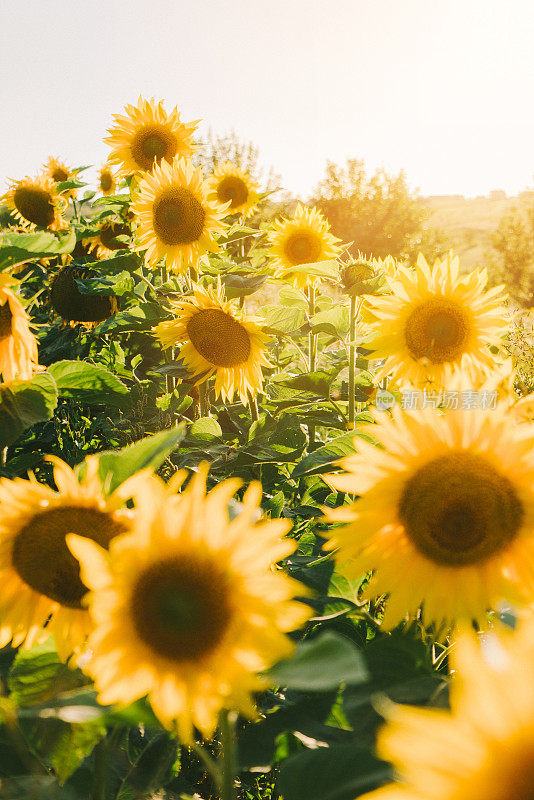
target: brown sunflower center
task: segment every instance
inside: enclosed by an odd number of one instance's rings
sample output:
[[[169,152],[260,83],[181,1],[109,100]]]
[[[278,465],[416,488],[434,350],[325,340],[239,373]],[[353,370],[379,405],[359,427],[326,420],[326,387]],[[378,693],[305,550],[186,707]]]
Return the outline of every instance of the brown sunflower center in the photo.
[[[116,309],[116,300],[112,296],[83,294],[79,289],[76,280],[91,277],[91,273],[83,268],[75,268],[67,266],[61,269],[54,278],[50,290],[50,301],[55,311],[64,320],[71,322],[98,322],[108,318]]]
[[[291,234],[288,238],[285,244],[285,252],[287,257],[292,264],[296,266],[307,263],[313,263],[320,260],[322,248],[320,238],[310,231],[303,231]]]
[[[12,312],[10,306],[9,301],[6,300],[5,304],[0,307],[0,342],[12,334]]]
[[[421,467],[406,483],[399,505],[399,515],[409,538],[421,553],[440,565],[460,566],[481,563],[503,549],[515,539],[523,522],[524,508],[511,481],[484,458],[470,452],[454,451],[438,457]]]
[[[196,313],[187,323],[187,331],[190,341],[199,353],[209,362],[215,366],[230,368],[247,361],[251,351],[251,344],[249,335],[245,327],[230,315],[218,309],[205,309]]]
[[[443,297],[432,297],[414,308],[406,321],[404,333],[406,344],[415,359],[426,357],[433,363],[441,363],[454,361],[460,357],[464,351],[471,325],[466,311],[453,301]]]
[[[176,558],[166,561],[156,562],[143,571],[134,588],[131,599],[131,610],[133,622],[139,637],[160,656],[179,661],[194,661],[211,653],[223,638],[232,616],[228,578],[212,561],[192,558]]]
[[[57,165],[54,169],[52,173],[52,177],[55,182],[63,182],[69,179],[69,175],[68,171],[61,167]]]
[[[19,531],[14,542],[12,556],[13,566],[22,580],[34,590],[67,607],[78,609],[82,608],[81,601],[87,589],[81,581],[78,562],[70,552],[65,541],[65,536],[71,532],[90,539],[106,549],[113,537],[127,531],[126,527],[109,513],[93,508],[72,505],[48,509],[37,514],[23,527]]]
[[[203,207],[191,191],[184,187],[173,186],[163,191],[154,202],[153,209],[153,226],[158,237],[165,245],[178,245],[191,243],[197,241],[203,233],[205,218],[205,211]]]
[[[154,160],[158,163],[164,158],[170,162],[178,152],[178,140],[174,133],[165,126],[155,124],[146,126],[137,131],[133,138],[131,149],[132,156],[139,168],[144,171],[150,171],[154,165]]]
[[[100,186],[101,190],[105,192],[110,191],[112,184],[112,175],[108,172],[103,172],[100,177]]]
[[[217,187],[217,195],[219,202],[224,203],[230,201],[229,211],[239,207],[247,202],[249,191],[246,183],[240,178],[236,176],[227,176],[221,180]]]
[[[38,187],[21,186],[15,190],[13,201],[16,208],[23,218],[36,225],[43,227],[48,227],[54,222],[55,214],[54,207],[50,193],[46,190]]]
[[[102,227],[99,233],[99,237],[102,244],[109,250],[116,250],[123,249],[127,246],[124,243],[116,241],[116,237],[121,236],[126,236],[130,234],[130,229],[126,224],[118,223],[110,223],[112,224],[107,224]]]

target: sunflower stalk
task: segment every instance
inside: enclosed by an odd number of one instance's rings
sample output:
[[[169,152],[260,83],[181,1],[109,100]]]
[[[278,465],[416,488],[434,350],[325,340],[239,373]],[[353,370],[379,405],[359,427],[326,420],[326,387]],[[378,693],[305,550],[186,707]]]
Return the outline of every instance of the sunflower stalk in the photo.
[[[309,337],[309,371],[314,373],[316,366],[317,335],[310,330]],[[308,288],[309,318],[311,320],[315,313],[315,307],[316,291],[315,287],[312,283]],[[315,424],[310,422],[308,425],[309,445],[309,450],[312,451],[315,447]]]
[[[221,800],[235,800],[236,751],[235,730],[235,726],[237,715],[224,709],[220,718],[220,723],[222,746],[222,752],[221,756],[222,768]]]
[[[209,392],[208,381],[203,381],[199,386],[199,395],[200,413],[200,417],[204,417],[209,416]]]
[[[249,392],[248,396],[249,408],[251,416],[252,422],[257,422],[259,417],[258,412],[258,408],[256,398]]]
[[[348,385],[348,426],[351,431],[355,426],[355,379],[357,350],[356,339],[356,321],[358,312],[357,305],[357,299],[355,295],[351,295],[350,300],[350,317],[349,340],[349,362]]]

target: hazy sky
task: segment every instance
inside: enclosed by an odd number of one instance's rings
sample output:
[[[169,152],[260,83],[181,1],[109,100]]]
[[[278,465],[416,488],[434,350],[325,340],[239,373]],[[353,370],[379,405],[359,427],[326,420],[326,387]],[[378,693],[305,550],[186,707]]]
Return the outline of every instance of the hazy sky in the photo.
[[[49,155],[60,156],[72,165],[100,164],[109,153],[101,138],[124,103],[135,103],[139,94],[165,100],[169,108],[177,104],[184,121],[201,118],[218,134],[234,129],[242,139],[255,141],[263,164],[275,166],[286,188],[305,197],[322,176],[327,158],[341,163],[348,157],[363,158],[369,168],[405,169],[410,185],[424,193],[483,194],[496,187],[514,193],[534,183],[534,3],[530,0],[186,0],[0,0],[2,129],[0,155],[0,189],[7,178],[34,173]]]

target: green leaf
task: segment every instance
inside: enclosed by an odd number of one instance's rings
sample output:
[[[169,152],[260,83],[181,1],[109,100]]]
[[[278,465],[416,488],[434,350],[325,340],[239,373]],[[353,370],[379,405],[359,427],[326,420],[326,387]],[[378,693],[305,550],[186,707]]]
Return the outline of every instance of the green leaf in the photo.
[[[341,458],[355,452],[354,440],[357,437],[371,443],[375,443],[375,441],[370,435],[360,430],[356,429],[332,440],[322,447],[305,456],[295,467],[292,474],[293,478],[301,477],[307,475],[319,474],[330,470],[333,464]]]
[[[57,404],[58,392],[54,378],[48,372],[36,375],[28,381],[13,381],[7,384],[0,385],[0,446],[4,447],[15,441],[23,431],[35,424],[52,418],[54,410]]]
[[[80,279],[74,279],[80,292],[87,295],[101,295],[110,296],[108,295],[120,296],[133,290],[135,283],[131,274],[125,270],[111,277],[106,277],[102,276]]]
[[[88,184],[76,179],[66,179],[68,180],[57,182],[55,187],[58,194],[74,189],[82,188]]]
[[[166,458],[177,446],[183,438],[185,433],[185,423],[181,423],[171,430],[166,430],[145,438],[134,444],[115,452],[104,452],[99,455],[99,471],[102,481],[109,481],[108,492],[113,492],[122,482],[135,473],[144,469],[158,469]]]
[[[304,323],[306,318],[303,310],[296,307],[290,307],[272,306],[267,305],[257,310],[264,316],[265,320],[264,330],[268,333],[279,335],[288,334],[301,328]]]
[[[327,748],[322,747],[304,752],[286,760],[281,766],[278,789],[284,800],[351,800],[387,781],[390,776],[390,769],[384,762],[380,761],[367,749],[352,743],[334,744]]]
[[[11,699],[19,705],[31,705],[43,703],[61,693],[75,689],[83,685],[87,684],[87,680],[79,670],[73,670],[60,660],[51,637],[43,643],[36,645],[29,650],[19,650],[11,668],[8,680],[8,684],[11,694]]]
[[[329,370],[318,370],[313,372],[300,374],[292,378],[277,382],[280,385],[300,391],[310,393],[319,397],[328,397],[331,384],[344,365],[340,365]]]
[[[295,266],[293,266],[285,270],[285,274],[298,273],[315,276],[335,281],[339,281],[339,269],[337,261],[333,260],[327,260],[325,261],[317,262]]]
[[[346,638],[332,632],[325,632],[308,642],[300,642],[293,658],[280,662],[269,671],[269,675],[277,684],[286,688],[308,691],[326,691],[337,689],[340,684],[357,685],[366,681],[368,676],[363,657],[360,651]]]
[[[188,432],[188,437],[204,443],[209,442],[222,437],[222,430],[217,420],[212,417],[201,417],[192,424]]]
[[[222,280],[225,289],[225,293],[228,298],[234,298],[247,296],[252,294],[259,290],[266,280],[267,275],[249,275],[245,276],[233,274],[227,274],[222,276]]]
[[[124,408],[130,406],[131,398],[128,387],[108,370],[100,366],[81,361],[64,360],[55,363],[49,368],[49,372],[56,381],[59,396],[75,400],[81,404],[102,404],[113,407]]]
[[[138,800],[142,797],[152,796],[152,791],[159,789],[167,784],[179,771],[180,766],[178,742],[167,733],[159,733],[151,739],[124,779],[116,796],[116,800]]]
[[[309,302],[298,289],[291,287],[283,286],[279,292],[279,301],[282,306],[295,306],[307,311],[309,306]]]
[[[100,323],[93,331],[97,334],[150,330],[160,321],[166,316],[162,311],[160,306],[155,303],[143,303],[127,310],[117,313]]]
[[[56,236],[51,233],[44,231],[32,234],[8,233],[0,237],[0,270],[32,260],[69,253],[74,249],[76,242],[76,232],[72,230],[63,236]]]
[[[348,306],[338,306],[316,314],[310,319],[311,331],[316,334],[323,332],[343,340],[348,335],[350,326],[350,310]]]

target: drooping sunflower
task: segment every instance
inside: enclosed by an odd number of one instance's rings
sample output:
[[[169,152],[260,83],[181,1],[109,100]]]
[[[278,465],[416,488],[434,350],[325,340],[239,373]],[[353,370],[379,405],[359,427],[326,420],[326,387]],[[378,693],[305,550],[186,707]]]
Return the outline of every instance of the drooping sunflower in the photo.
[[[90,629],[89,614],[82,604],[82,599],[87,590],[80,578],[78,563],[67,547],[65,537],[71,533],[94,540],[105,548],[116,535],[128,532],[131,527],[132,512],[121,507],[128,494],[128,483],[124,484],[112,495],[105,497],[98,474],[98,458],[90,455],[84,463],[86,473],[81,477],[79,469],[73,470],[59,458],[47,457],[53,462],[56,491],[31,479],[0,480],[0,502],[2,509],[0,528],[0,648],[8,644],[30,648],[34,642],[49,634],[53,635],[60,656],[65,659],[82,646]]]
[[[29,326],[29,318],[20,301],[9,285],[15,281],[5,273],[0,273],[0,372],[4,382],[9,382],[15,379],[26,380],[30,379],[35,372],[41,369],[38,364],[38,350],[37,341]]]
[[[65,228],[65,222],[61,215],[67,204],[67,200],[65,196],[57,194],[54,180],[44,176],[38,176],[34,178],[27,177],[13,182],[10,188],[1,199],[10,210],[14,212],[15,218],[22,223],[23,227],[30,229],[37,227],[58,230]]]
[[[144,100],[140,95],[137,106],[129,105],[125,107],[126,115],[114,115],[116,126],[109,130],[110,136],[103,141],[111,146],[112,150],[108,158],[109,163],[119,165],[118,173],[125,176],[138,172],[147,172],[163,161],[172,162],[174,158],[191,156],[195,149],[191,138],[199,122],[182,123],[177,108],[168,113],[164,110],[162,102],[156,103],[154,99]]]
[[[532,622],[525,622],[516,633],[485,636],[484,648],[471,634],[463,633],[452,648],[450,657],[454,668],[451,689],[451,711],[386,704],[380,709],[388,721],[379,732],[377,748],[380,757],[393,763],[398,782],[364,795],[360,800],[530,800],[534,795],[534,632]]]
[[[414,617],[421,605],[424,625],[449,626],[462,617],[484,623],[486,611],[503,601],[519,604],[534,602],[534,426],[514,424],[506,403],[493,410],[462,410],[443,413],[427,408],[417,412],[393,411],[393,419],[372,427],[372,433],[384,449],[358,441],[359,454],[345,457],[339,463],[347,473],[326,476],[327,483],[339,490],[361,495],[351,506],[327,512],[330,520],[350,523],[333,529],[327,549],[339,548],[339,568],[355,577],[375,570],[363,596],[367,599],[388,593],[383,625],[389,629],[406,617]]]
[[[190,160],[178,159],[171,165],[164,162],[141,180],[131,208],[138,222],[137,236],[140,243],[140,249],[146,249],[146,263],[154,268],[164,257],[168,268],[177,272],[184,271],[189,265],[196,266],[199,258],[208,251],[216,252],[219,248],[213,234],[223,231],[222,219],[225,215],[225,209],[209,198],[209,186],[203,179],[200,168],[195,169]]]
[[[70,168],[62,161],[51,156],[48,161],[44,165],[44,174],[56,184],[70,180],[76,179],[77,173]],[[76,198],[76,188],[73,188],[61,193],[66,197]]]
[[[131,229],[129,224],[123,221],[113,220],[105,220],[95,235],[84,238],[84,244],[91,245],[98,259],[106,258],[112,255],[114,251],[128,248],[127,244],[117,239],[118,236],[131,236]]]
[[[87,327],[91,327],[115,313],[117,309],[117,302],[115,297],[111,295],[83,294],[76,283],[76,279],[83,279],[91,277],[95,274],[81,266],[72,266],[66,265],[54,277],[50,286],[50,302],[54,310],[64,322],[73,325],[81,323]]]
[[[117,185],[116,178],[109,164],[105,163],[100,169],[98,175],[98,187],[104,196],[113,195],[116,191]]]
[[[318,209],[314,208],[308,208],[299,204],[292,219],[284,219],[273,223],[273,230],[268,234],[271,245],[270,253],[273,266],[277,268],[274,276],[290,280],[299,288],[303,288],[315,278],[304,273],[291,271],[293,267],[309,264],[336,258],[341,249],[338,244],[339,240],[330,233],[330,226]]]
[[[281,538],[290,527],[284,519],[257,521],[262,487],[255,482],[245,492],[240,513],[230,521],[227,504],[242,482],[238,479],[227,479],[206,495],[207,466],[203,464],[184,492],[176,496],[154,481],[146,503],[141,503],[133,534],[114,539],[107,553],[85,540],[70,536],[69,545],[81,563],[82,579],[90,586],[89,607],[95,628],[88,645],[93,654],[85,668],[94,679],[101,703],[128,703],[147,694],[157,716],[167,727],[176,724],[182,741],[190,742],[194,726],[209,738],[216,727],[218,712],[223,708],[238,710],[247,717],[255,716],[251,693],[266,687],[268,681],[256,674],[292,652],[294,645],[285,633],[300,626],[310,616],[306,606],[292,599],[303,594],[303,587],[274,566],[295,549],[295,541]]]
[[[495,368],[496,360],[489,347],[500,347],[502,337],[509,327],[509,315],[502,304],[505,299],[502,285],[483,292],[487,279],[487,270],[476,270],[463,277],[459,277],[459,260],[449,255],[445,260],[437,261],[431,269],[421,255],[415,269],[399,268],[393,278],[386,278],[393,293],[387,296],[371,298],[366,302],[374,338],[365,345],[373,350],[373,358],[387,360],[377,376],[378,380],[390,374],[393,381],[418,386],[428,383],[445,388],[454,373],[461,370],[471,382],[473,390]]]
[[[197,385],[207,380],[211,375],[215,374],[215,393],[231,403],[236,391],[244,404],[247,398],[263,388],[262,367],[269,364],[265,356],[267,336],[261,331],[261,319],[247,315],[230,301],[224,300],[220,286],[215,290],[206,289],[199,285],[194,285],[194,298],[184,299],[174,304],[175,319],[161,322],[155,327],[154,332],[164,348],[179,344],[181,358],[194,377],[198,376]]]
[[[217,167],[209,181],[212,191],[212,196],[221,204],[226,205],[226,214],[240,214],[246,217],[253,213],[259,200],[258,185],[251,177],[248,172],[227,161]]]

